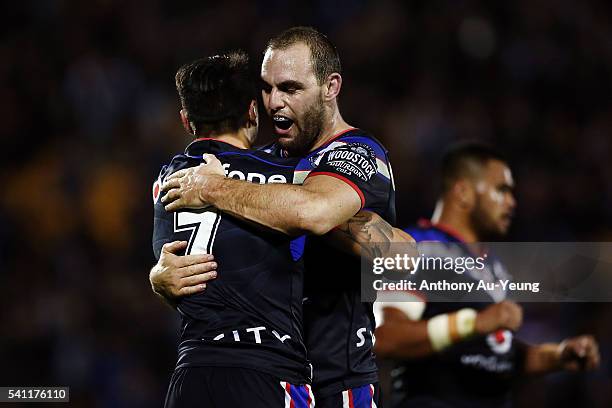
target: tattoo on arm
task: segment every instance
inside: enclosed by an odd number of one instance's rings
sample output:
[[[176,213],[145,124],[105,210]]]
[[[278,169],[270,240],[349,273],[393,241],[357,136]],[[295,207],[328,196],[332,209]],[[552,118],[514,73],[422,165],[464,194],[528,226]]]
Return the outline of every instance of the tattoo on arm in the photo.
[[[396,239],[394,228],[380,217],[373,217],[371,213],[364,212],[360,212],[336,229],[342,234],[343,239],[351,241],[359,245],[362,251],[362,255],[371,258],[380,257],[389,251],[391,243]]]

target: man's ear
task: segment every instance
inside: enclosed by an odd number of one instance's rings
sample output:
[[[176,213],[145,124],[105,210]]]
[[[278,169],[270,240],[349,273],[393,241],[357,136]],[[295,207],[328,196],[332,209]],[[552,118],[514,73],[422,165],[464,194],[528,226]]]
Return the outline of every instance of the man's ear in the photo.
[[[326,85],[324,89],[324,100],[329,101],[337,98],[340,92],[342,83],[342,76],[338,73],[333,73],[328,76],[326,81]]]
[[[185,109],[181,109],[179,113],[180,113],[180,115],[181,121],[186,131],[191,134],[195,135],[195,130],[193,129],[192,128],[188,118],[188,114],[186,110]]]
[[[258,115],[257,102],[256,100],[252,100],[249,107],[248,114],[249,121],[252,125],[257,126],[258,124]]]
[[[466,209],[470,209],[474,206],[476,199],[476,194],[475,187],[471,181],[466,179],[459,179],[453,187],[453,191],[456,201],[461,207]]]

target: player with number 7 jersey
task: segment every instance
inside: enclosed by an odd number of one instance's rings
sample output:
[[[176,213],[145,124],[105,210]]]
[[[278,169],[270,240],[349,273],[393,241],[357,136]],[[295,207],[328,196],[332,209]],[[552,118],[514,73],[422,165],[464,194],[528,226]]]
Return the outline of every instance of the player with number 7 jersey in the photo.
[[[257,183],[292,183],[297,160],[272,157],[266,153],[248,149],[257,132],[256,97],[246,55],[239,51],[195,61],[182,67],[176,74],[177,88],[182,103],[181,118],[186,129],[196,137],[183,153],[176,156],[163,168],[153,186],[154,216],[153,247],[155,256],[159,260],[164,245],[174,241],[187,241],[185,255],[213,254],[218,264],[218,278],[208,284],[206,291],[182,297],[174,303],[181,316],[181,325],[177,364],[172,376],[165,403],[166,408],[177,408],[198,406],[232,408],[249,406],[257,408],[280,407],[313,408],[314,400],[311,389],[312,367],[307,359],[302,326],[303,271],[300,244],[287,235],[236,219],[211,207],[196,210],[166,211],[160,199],[160,186],[170,174],[205,163],[205,154],[214,154],[222,161],[227,176]]]
[[[235,380],[243,371],[227,371],[228,367],[244,368],[265,373],[281,380],[277,392],[295,401],[301,401],[303,407],[313,406],[314,400],[309,384],[312,378],[312,365],[307,361],[302,328],[303,266],[302,258],[304,241],[236,219],[211,207],[200,210],[167,212],[160,200],[158,186],[166,176],[179,170],[201,164],[205,153],[215,154],[222,162],[228,176],[260,183],[292,183],[298,160],[274,157],[261,151],[245,150],[224,142],[208,138],[200,138],[191,143],[183,154],[175,156],[170,163],[162,168],[158,179],[154,184],[154,225],[153,250],[158,259],[164,243],[181,240],[189,242],[184,254],[204,254],[213,253],[218,263],[219,278],[210,284],[205,292],[179,298],[177,307],[182,319],[177,368],[217,367],[216,376],[226,375]],[[204,378],[211,372],[205,372],[198,376]]]
[[[302,319],[303,267],[301,258],[303,241],[283,234],[244,222],[210,207],[202,210],[167,212],[160,200],[157,186],[169,175],[179,170],[201,164],[205,153],[213,154],[223,163],[228,176],[260,183],[292,183],[297,159],[278,158],[260,151],[241,149],[215,139],[201,138],[191,143],[183,154],[175,156],[169,164],[163,167],[154,187],[154,230],[153,247],[155,255],[159,257],[162,245],[175,240],[188,241],[186,254],[204,254],[213,253],[218,263],[218,279],[208,285],[207,292],[179,298],[177,308],[183,318],[177,367],[190,366],[233,366],[246,367],[271,373],[298,384],[309,382],[311,377],[311,366],[307,361],[302,332]]]

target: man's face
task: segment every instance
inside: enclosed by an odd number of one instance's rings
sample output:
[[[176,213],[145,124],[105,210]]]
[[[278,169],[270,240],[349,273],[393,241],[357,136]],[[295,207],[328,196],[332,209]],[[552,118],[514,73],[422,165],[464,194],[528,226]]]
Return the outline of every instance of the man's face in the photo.
[[[473,224],[481,240],[498,238],[506,235],[510,226],[516,203],[513,193],[514,183],[510,169],[502,162],[498,160],[489,160],[486,165],[482,168],[480,177],[475,181],[476,199],[474,209],[472,210],[471,217]]]
[[[321,132],[325,118],[325,112],[323,102],[323,86],[319,85],[313,71],[310,59],[310,51],[307,45],[303,43],[297,43],[285,49],[267,49],[261,68],[261,78],[263,82],[262,96],[265,108],[268,114],[272,119],[275,132],[278,137],[278,143],[293,156],[302,155],[310,151]]]

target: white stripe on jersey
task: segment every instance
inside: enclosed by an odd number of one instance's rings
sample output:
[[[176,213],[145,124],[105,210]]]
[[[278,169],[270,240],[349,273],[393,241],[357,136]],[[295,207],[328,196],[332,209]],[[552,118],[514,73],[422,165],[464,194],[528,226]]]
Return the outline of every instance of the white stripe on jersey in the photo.
[[[299,185],[303,184],[304,181],[306,177],[310,174],[311,170],[300,170],[294,172],[294,176],[292,184],[296,184]]]
[[[314,408],[315,406],[315,398],[311,388],[310,385],[306,384],[305,386],[308,392],[308,394],[310,398],[310,405],[307,407],[310,408]]]
[[[337,141],[333,142],[323,149],[321,151],[317,152],[317,157],[314,163],[315,167],[319,165],[321,160],[324,155],[325,152],[332,150],[339,146],[342,146],[348,144],[345,142],[340,141]]]
[[[388,164],[388,165],[390,177],[391,182],[393,190],[394,192],[395,190],[395,186],[393,172],[390,161]]]
[[[373,408],[377,408],[377,406],[374,400],[375,389],[373,384],[370,384],[371,396],[372,400],[371,407]]]
[[[378,173],[388,179],[391,179],[390,170],[390,163],[389,165],[379,158],[377,156],[376,160]]]
[[[349,390],[346,390],[342,392],[343,403],[342,408],[350,408]]]
[[[285,408],[291,408],[291,398],[290,393],[287,392],[287,388],[286,387],[287,383],[283,381],[281,381],[280,384],[284,391],[285,395]]]

